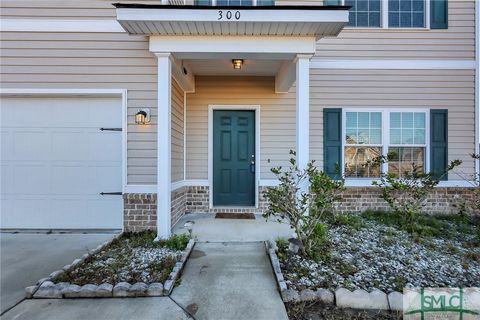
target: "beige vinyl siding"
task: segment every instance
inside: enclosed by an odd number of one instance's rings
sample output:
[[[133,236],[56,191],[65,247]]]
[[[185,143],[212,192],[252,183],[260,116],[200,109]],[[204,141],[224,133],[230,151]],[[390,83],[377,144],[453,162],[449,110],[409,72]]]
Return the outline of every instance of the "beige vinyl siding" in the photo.
[[[346,28],[339,34],[338,38],[322,38],[317,43],[317,52],[314,59],[423,59],[456,60],[460,59],[469,60],[475,59],[475,31],[474,0],[449,0],[449,28],[445,30],[407,29],[384,29],[376,28],[366,29]]]
[[[317,69],[311,71],[311,157],[323,166],[323,107],[342,108],[382,108],[416,108],[449,109],[449,161],[456,159],[464,160],[463,164],[458,171],[463,172],[465,176],[471,176],[474,172],[474,164],[469,155],[474,152],[474,70],[464,70],[460,71],[454,70],[339,70]],[[460,178],[453,174],[450,179]]]
[[[172,154],[171,162],[172,178],[172,182],[180,181],[184,179],[184,94],[182,90],[175,80],[172,80],[172,112],[171,116],[172,126],[171,150]]]
[[[187,164],[187,179],[208,179],[208,105],[260,105],[261,136],[260,140],[261,156],[260,154],[261,179],[272,179],[270,172],[271,166],[287,165],[289,150],[295,148],[295,94],[274,94],[274,77],[196,77],[196,93],[187,95],[187,140],[186,144],[187,150],[186,160]]]
[[[1,0],[0,18],[39,19],[90,19],[98,20],[105,19],[116,19],[115,7],[111,4],[117,2],[151,4],[159,4],[160,0],[137,0],[121,1],[99,0],[83,0],[79,1],[71,0]]]
[[[124,34],[92,33],[39,33],[3,32],[1,46],[1,84],[3,88],[51,88],[60,89],[64,88],[81,89],[128,89],[128,184],[156,184],[156,170],[157,76],[157,59],[148,51],[148,41],[147,37],[131,36]],[[152,113],[152,125],[139,126],[134,123],[134,116],[137,110],[145,107],[150,108]]]

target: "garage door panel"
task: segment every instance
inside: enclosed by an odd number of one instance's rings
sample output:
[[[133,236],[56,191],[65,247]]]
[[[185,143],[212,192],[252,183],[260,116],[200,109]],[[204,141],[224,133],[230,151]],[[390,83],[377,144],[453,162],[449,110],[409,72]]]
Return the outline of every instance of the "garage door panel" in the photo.
[[[122,190],[122,132],[99,131],[101,127],[122,127],[121,99],[107,98],[92,98],[32,97],[30,98],[8,98],[2,101],[0,112],[2,138],[1,171],[1,228],[87,229],[92,228],[118,229],[122,227],[123,203],[121,196],[101,196],[99,192],[117,192]]]
[[[46,165],[42,163],[36,164],[21,163],[11,167],[13,167],[12,183],[8,183],[7,179],[7,186],[13,186],[13,194],[25,195],[46,194],[50,193],[50,168]]]
[[[89,140],[92,142],[88,144],[89,148],[89,154],[95,155],[95,161],[118,161],[121,157],[121,151],[116,146],[120,145],[122,140],[121,135],[116,132],[101,132],[99,135],[98,133],[92,134],[94,133],[89,134]],[[97,143],[93,143],[94,140]]]
[[[89,184],[88,177],[88,168],[83,165],[76,163],[76,164],[69,166],[52,165],[51,182],[51,193],[56,195],[60,194],[69,195],[80,195],[88,193],[88,188]]]
[[[91,193],[95,194],[99,194],[101,192],[120,192],[119,186],[122,182],[121,180],[121,176],[116,175],[116,179],[107,179],[107,177],[110,177],[115,174],[118,170],[118,165],[114,166],[102,165],[104,166],[92,166],[89,171],[90,175],[88,179]]]
[[[52,132],[52,156],[55,160],[62,161],[88,161],[90,157],[88,148],[88,144],[90,141],[85,138],[86,134],[79,130],[67,132],[68,131],[58,132]]]
[[[13,149],[12,160],[26,160],[30,161],[47,160],[50,156],[47,151],[51,151],[51,139],[48,133],[43,132],[38,130],[21,130],[13,133]]]

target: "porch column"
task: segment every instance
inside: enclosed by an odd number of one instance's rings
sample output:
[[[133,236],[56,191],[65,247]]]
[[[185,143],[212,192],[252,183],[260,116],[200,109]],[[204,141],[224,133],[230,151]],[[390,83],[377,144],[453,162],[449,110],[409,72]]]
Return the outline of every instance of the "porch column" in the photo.
[[[171,233],[171,73],[171,53],[156,53],[158,61],[158,98],[157,137],[157,239],[164,239],[169,237]]]
[[[309,91],[310,90],[309,77],[310,61],[311,55],[297,55],[296,62],[296,158],[298,167],[300,170],[306,168],[309,161],[309,102],[310,98]],[[306,185],[301,189],[305,190],[309,187]]]

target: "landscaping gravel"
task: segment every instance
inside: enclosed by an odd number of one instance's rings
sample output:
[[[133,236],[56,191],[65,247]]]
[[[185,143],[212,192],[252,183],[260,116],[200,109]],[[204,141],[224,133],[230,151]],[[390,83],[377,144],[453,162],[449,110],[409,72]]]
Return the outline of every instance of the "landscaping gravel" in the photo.
[[[465,241],[460,241],[447,239],[431,238],[414,241],[412,235],[398,229],[374,222],[365,219],[362,229],[356,230],[348,226],[335,226],[330,228],[327,238],[331,241],[331,253],[318,263],[296,255],[290,259],[286,271],[286,253],[280,254],[282,261],[281,265],[285,280],[289,288],[298,290],[324,288],[333,290],[342,287],[352,290],[359,289],[370,291],[376,288],[385,292],[402,291],[404,287],[471,287],[480,286],[480,249],[478,245],[467,245]]]

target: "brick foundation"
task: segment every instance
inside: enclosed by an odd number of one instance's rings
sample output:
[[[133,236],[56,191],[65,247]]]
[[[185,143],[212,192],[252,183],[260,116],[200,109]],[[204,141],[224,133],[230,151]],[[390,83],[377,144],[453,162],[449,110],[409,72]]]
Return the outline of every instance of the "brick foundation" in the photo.
[[[259,208],[209,208],[209,187],[203,186],[190,186],[181,188],[172,192],[172,209],[171,222],[173,227],[185,213],[214,213],[218,212],[241,213],[251,212],[256,213],[263,213],[268,207],[263,193],[266,187],[259,187]],[[137,232],[147,230],[156,230],[157,215],[156,194],[124,194],[124,223],[125,231]],[[389,206],[381,197],[381,189],[374,187],[348,187],[342,196],[342,200],[338,202],[336,206],[337,210],[344,213],[351,212],[362,212],[368,209],[379,210],[389,210]],[[472,201],[475,196],[474,188],[436,188],[427,201],[425,213],[458,213],[463,201]]]
[[[157,214],[156,216],[157,209],[157,194],[123,194],[124,204],[124,231],[138,232],[148,230],[156,230],[157,222]]]
[[[350,187],[343,193],[342,200],[336,206],[337,210],[344,213],[351,212],[362,212],[368,209],[379,210],[388,210],[390,209],[388,205],[381,197],[381,189],[374,187]],[[463,200],[472,200],[475,195],[473,188],[435,188],[434,192],[431,193],[427,201],[425,208],[425,213],[438,213],[442,214],[451,213],[458,213],[460,205]]]

